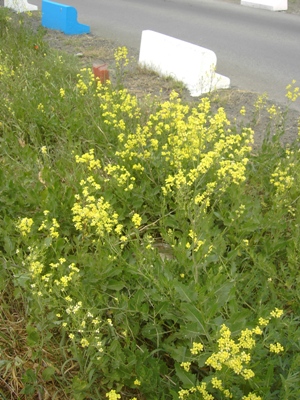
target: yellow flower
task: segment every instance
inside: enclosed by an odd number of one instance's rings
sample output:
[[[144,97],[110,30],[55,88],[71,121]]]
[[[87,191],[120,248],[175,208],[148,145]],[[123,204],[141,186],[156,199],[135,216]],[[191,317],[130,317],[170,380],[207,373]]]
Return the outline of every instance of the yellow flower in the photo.
[[[248,396],[244,396],[243,395],[242,400],[262,400],[262,398],[253,393],[249,393]]]
[[[250,369],[244,369],[241,373],[241,374],[246,380],[250,379],[255,376],[254,372]]]
[[[183,362],[179,365],[184,368],[184,370],[188,372],[190,370],[191,362]]]
[[[43,113],[44,111],[44,105],[41,103],[39,103],[37,107],[37,109]]]
[[[114,55],[117,67],[119,68],[122,66],[127,66],[129,61],[128,60],[127,56],[128,54],[128,49],[124,46],[122,47],[118,47],[115,52]]]
[[[258,335],[261,335],[263,332],[259,326],[255,326],[257,327],[253,328],[252,332]]]
[[[277,354],[284,351],[284,347],[279,343],[278,342],[274,344],[270,344],[270,352],[276,353]]]
[[[132,221],[136,229],[138,229],[140,227],[142,220],[142,219],[138,213],[135,213],[132,218]]]
[[[33,277],[35,277],[41,274],[42,270],[43,270],[44,266],[41,262],[37,261],[32,261],[29,268],[32,273]]]
[[[292,84],[287,85],[286,89],[287,91],[286,96],[290,101],[295,102],[300,95],[299,88],[294,86],[296,82],[294,79],[292,82]]]
[[[269,314],[273,317],[276,318],[280,318],[283,314],[283,310],[281,310],[277,308],[276,308]]]
[[[80,342],[82,347],[88,347],[89,345],[89,343],[87,339],[86,338],[82,338]]]
[[[243,106],[240,111],[240,114],[244,116],[246,114],[246,110],[244,106]]]
[[[227,389],[225,389],[224,388],[223,393],[226,399],[227,398],[233,398],[233,396],[231,392]]]
[[[134,385],[138,386],[142,385],[141,384],[140,380],[136,379],[134,382]]]
[[[267,326],[269,324],[269,320],[267,319],[265,319],[261,317],[259,319],[259,325],[262,326]]]
[[[182,400],[186,399],[189,395],[189,390],[183,389],[181,389],[178,393],[179,399]]]
[[[213,388],[220,389],[222,389],[223,388],[222,381],[215,377],[213,377],[211,381]]]
[[[121,398],[121,395],[115,392],[117,391],[114,390],[109,391],[111,392],[106,393],[106,397],[110,400],[116,400]]]
[[[24,218],[20,219],[16,226],[18,226],[17,227],[21,233],[22,236],[26,236],[30,233],[32,225],[33,225],[33,219],[24,217],[26,218]]]
[[[193,346],[191,350],[191,354],[196,355],[200,352],[203,351],[204,348],[202,344],[203,343],[199,343],[193,342]]]

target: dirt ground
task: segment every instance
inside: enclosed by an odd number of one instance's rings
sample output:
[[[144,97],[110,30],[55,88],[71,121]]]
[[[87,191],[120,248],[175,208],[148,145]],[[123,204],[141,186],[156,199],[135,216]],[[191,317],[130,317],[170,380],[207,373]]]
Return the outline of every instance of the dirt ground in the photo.
[[[291,143],[298,137],[298,127],[300,115],[297,111],[290,109],[286,115],[285,111],[288,104],[275,104],[276,107],[280,107],[284,115],[276,120],[270,120],[269,114],[267,110],[275,103],[267,101],[265,107],[257,114],[254,105],[259,95],[262,94],[243,91],[232,87],[231,89],[221,90],[208,94],[213,99],[212,103],[215,110],[219,107],[224,107],[229,120],[243,126],[251,126],[255,132],[255,147],[260,146],[270,127],[274,134],[276,125],[278,129],[284,127],[285,133],[282,137],[282,143]],[[103,39],[92,34],[84,35],[67,36],[57,31],[47,30],[45,38],[48,43],[54,48],[76,57],[82,66],[91,67],[95,63],[107,63],[111,81],[114,82],[115,78],[115,73],[114,52],[118,45],[111,41]],[[162,78],[155,74],[138,66],[138,54],[135,50],[128,48],[129,54],[130,62],[125,74],[123,84],[130,92],[141,98],[145,95],[149,94],[159,96],[162,100],[167,99],[171,90],[175,89],[181,96],[183,100],[192,103],[197,103],[199,99],[192,98],[182,84],[171,79]],[[289,0],[289,8],[288,12],[298,14],[300,24],[300,0]],[[31,22],[36,28],[40,22],[40,13],[36,12]],[[243,117],[239,112],[244,105],[247,114]],[[240,4],[240,0],[223,0],[223,1]]]

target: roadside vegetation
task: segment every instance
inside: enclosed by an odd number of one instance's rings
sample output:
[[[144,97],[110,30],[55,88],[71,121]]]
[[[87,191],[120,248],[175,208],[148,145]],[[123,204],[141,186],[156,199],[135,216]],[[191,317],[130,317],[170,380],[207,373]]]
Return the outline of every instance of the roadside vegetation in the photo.
[[[127,48],[115,49],[116,82],[100,83],[89,68],[80,68],[75,59],[51,49],[43,39],[44,30],[31,31],[24,17],[0,8],[0,399],[110,399],[138,400],[189,399],[298,400],[300,396],[299,290],[300,226],[300,163],[299,140],[284,146],[280,143],[290,105],[300,94],[295,82],[288,86],[286,110],[266,105],[266,96],[260,96],[254,105],[252,119],[254,127],[262,109],[269,114],[263,146],[253,148],[254,130],[242,117],[247,111],[242,103],[236,121],[229,121],[222,107],[212,112],[212,95],[205,96],[196,103],[186,104],[174,90],[167,100],[148,96],[138,99],[123,87],[122,78],[128,65]]]

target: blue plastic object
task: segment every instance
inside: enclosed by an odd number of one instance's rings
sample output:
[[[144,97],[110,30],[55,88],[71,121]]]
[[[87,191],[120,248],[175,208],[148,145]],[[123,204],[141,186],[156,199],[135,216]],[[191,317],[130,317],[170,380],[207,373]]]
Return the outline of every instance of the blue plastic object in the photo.
[[[76,35],[86,33],[90,33],[90,26],[78,23],[77,18],[77,11],[74,7],[50,1],[46,0],[42,0],[42,26],[43,26],[49,29],[58,30],[63,32],[68,35]]]

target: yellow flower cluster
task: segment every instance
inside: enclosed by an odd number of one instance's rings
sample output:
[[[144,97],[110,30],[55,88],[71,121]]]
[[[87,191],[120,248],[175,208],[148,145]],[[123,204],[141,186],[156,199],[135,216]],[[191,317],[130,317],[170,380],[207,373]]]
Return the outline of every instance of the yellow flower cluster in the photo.
[[[279,343],[278,342],[274,344],[270,344],[270,352],[277,353],[277,354],[284,351],[284,347]]]
[[[51,238],[56,239],[59,237],[59,233],[57,230],[60,226],[56,219],[57,218],[52,218],[52,220],[50,222],[47,217],[46,219],[43,220],[42,223],[38,229],[38,231],[48,230],[49,231],[49,235]],[[44,214],[46,216],[46,218],[49,213],[49,211],[45,209]]]
[[[102,239],[106,233],[111,233],[118,224],[118,214],[113,210],[111,206],[102,196],[97,199],[93,196],[86,195],[84,192],[81,198],[78,194],[77,201],[72,208],[73,216],[73,221],[76,229],[80,231],[84,231],[90,227],[95,227],[96,234]]]
[[[258,111],[259,111],[263,108],[264,108],[266,104],[268,99],[268,95],[265,93],[261,94],[263,95],[258,96],[258,97],[255,103],[254,104],[255,109]]]
[[[287,85],[286,89],[287,91],[286,96],[291,102],[295,102],[298,98],[300,95],[300,88],[295,86],[296,82],[294,79],[291,84]]]
[[[191,351],[190,349],[191,353],[191,354],[195,355],[199,354],[199,352],[203,351],[204,347],[202,344],[202,343],[193,342],[193,345]]]
[[[15,75],[15,71],[11,68],[7,66],[9,65],[4,64],[0,64],[0,78],[1,76],[9,78],[14,76]]]
[[[87,164],[88,168],[89,172],[90,171],[101,168],[101,164],[99,160],[97,159],[95,159],[94,153],[94,149],[90,149],[88,153],[86,153],[81,156],[75,155],[75,157],[76,163]]]
[[[180,365],[184,370],[188,372],[190,370],[191,362],[182,362]]]
[[[44,105],[41,103],[39,103],[37,107],[37,110],[42,111],[40,112],[44,113]]]
[[[178,395],[180,400],[184,400],[188,398],[190,394],[192,394],[196,392],[198,392],[202,395],[202,399],[205,400],[214,400],[214,397],[210,394],[208,393],[207,389],[207,385],[205,382],[201,382],[201,384],[196,386],[189,389],[183,389],[178,392]]]
[[[109,202],[105,201],[104,196],[96,197],[96,192],[101,189],[101,185],[95,181],[94,175],[90,175],[86,180],[82,180],[80,184],[82,187],[82,194],[76,194],[75,198],[77,201],[72,208],[73,216],[73,221],[76,229],[82,231],[87,230],[91,227],[94,227],[96,233],[100,238],[104,237],[106,233],[111,233],[115,228],[118,233],[122,231],[122,225],[118,224],[118,215],[112,208]],[[81,156],[76,155],[75,158],[77,163],[81,163],[87,165],[88,170],[93,172],[101,167],[100,161],[94,158],[94,150],[92,149],[87,153],[86,153]]]
[[[100,102],[99,106],[104,123],[108,127],[104,130],[107,131],[111,127],[119,133],[118,138],[121,143],[123,141],[126,130],[131,130],[131,126],[133,122],[139,119],[141,115],[141,111],[138,105],[137,98],[128,93],[127,89],[115,90],[111,90],[110,84],[106,81],[106,85],[98,86],[96,90],[97,94],[96,94]]]
[[[253,393],[249,393],[247,396],[243,396],[242,399],[243,400],[262,400],[262,398]]]
[[[88,347],[89,346],[89,342],[86,338],[82,338],[80,342],[81,345],[84,349],[84,347]]]
[[[115,50],[114,54],[114,58],[116,63],[117,68],[119,68],[123,66],[127,66],[129,61],[128,58],[128,50],[124,45],[123,47],[119,47]]]
[[[134,133],[125,131],[119,134],[119,142],[123,146],[114,154],[121,159],[119,164],[142,166],[138,168],[145,173],[151,174],[149,166],[163,165],[164,174],[161,179],[165,181],[161,188],[162,192],[165,196],[179,192],[194,193],[194,203],[199,204],[203,203],[209,206],[209,196],[218,189],[220,193],[231,184],[239,184],[244,181],[250,146],[253,141],[253,134],[252,130],[245,128],[240,135],[231,133],[228,127],[230,124],[222,107],[215,115],[210,116],[210,103],[208,99],[202,99],[198,107],[191,109],[182,103],[172,92],[169,100],[161,104],[156,112],[150,115],[147,122],[143,126],[138,125]],[[200,192],[192,190],[200,184],[205,189]]]
[[[124,187],[124,191],[129,191],[133,190],[134,186],[134,183],[136,179],[133,175],[132,177],[130,173],[125,166],[116,165],[108,164],[109,165],[105,166],[104,170],[109,176],[113,177],[119,187]],[[106,179],[107,182],[110,179]]]
[[[110,400],[116,400],[121,398],[121,395],[116,392],[115,390],[111,390],[110,392],[106,393],[106,397]]]
[[[69,284],[72,280],[74,281],[76,280],[73,279],[78,277],[79,270],[75,265],[74,263],[73,263],[68,266],[69,271],[70,270],[72,271],[68,274],[63,275],[59,278],[61,279],[54,279],[54,284],[58,286],[58,288],[59,286],[61,291],[65,291]],[[51,266],[52,270],[55,266],[57,269],[58,264],[52,264]],[[43,276],[42,279],[43,281],[45,278],[45,276]],[[63,264],[62,262],[61,265]]]
[[[272,106],[267,108],[267,109],[268,114],[269,112],[270,118],[273,118],[280,114],[280,109],[278,108],[273,104]]]
[[[205,242],[199,239],[198,238],[196,233],[192,230],[190,230],[188,235],[192,240],[192,244],[191,244],[188,242],[187,241],[186,247],[188,248],[192,248],[193,251],[196,252],[203,246]]]
[[[255,341],[253,338],[254,331],[247,329],[242,331],[237,343],[231,338],[231,333],[228,327],[222,325],[220,332],[221,336],[218,342],[219,351],[214,353],[206,360],[206,364],[210,366],[216,370],[221,370],[225,366],[234,371],[237,375],[241,375],[247,380],[254,376],[254,374],[252,370],[245,368],[245,365],[249,364],[251,357],[249,354],[244,351],[244,349],[252,349],[255,345]]]
[[[272,311],[271,310],[270,316],[274,318],[280,318],[283,314],[283,310],[276,308]]]
[[[287,149],[286,154],[288,162],[283,162],[286,160],[280,160],[279,163],[274,172],[271,176],[270,182],[276,189],[276,196],[282,195],[288,191],[293,186],[295,179],[293,175],[295,164],[288,159],[294,155],[294,151]]]
[[[20,219],[16,225],[18,230],[19,230],[22,236],[26,236],[31,232],[31,228],[33,224],[33,219],[31,218],[25,218],[27,217]]]
[[[138,229],[140,227],[142,220],[141,216],[137,213],[133,213],[135,214],[132,217],[132,221],[136,229]]]
[[[95,83],[94,76],[94,75],[91,68],[82,68],[77,76],[78,81],[77,82],[76,87],[80,95],[83,96],[86,94],[89,88],[90,87]]]
[[[29,266],[29,269],[31,273],[33,278],[34,278],[40,275],[44,268],[44,265],[39,261],[32,261]]]
[[[232,398],[233,396],[231,392],[227,389],[224,388],[221,380],[215,377],[213,377],[211,381],[212,387],[215,388],[219,390],[224,394],[225,398]]]
[[[280,318],[283,314],[283,310],[276,308],[266,318],[259,318],[259,325],[252,329],[247,329],[243,330],[237,340],[232,339],[230,330],[227,326],[223,324],[220,330],[220,337],[218,340],[218,351],[214,353],[206,360],[205,364],[211,367],[216,371],[220,371],[225,366],[236,374],[242,376],[246,381],[254,377],[254,372],[250,369],[245,367],[251,362],[251,354],[245,350],[251,350],[257,345],[253,335],[263,335],[262,327],[267,326],[272,318]],[[207,383],[203,382],[199,385],[188,389],[183,389],[178,392],[179,399],[184,400],[188,398],[193,393],[197,392],[201,393],[203,399],[212,400],[213,396],[207,391]],[[210,381],[212,388],[220,391],[225,398],[233,398],[231,391],[225,388],[221,379],[214,375]],[[284,351],[284,347],[278,342],[269,345],[269,351],[277,354]],[[203,350],[203,344],[194,342],[191,350],[191,354],[196,355]],[[243,400],[263,400],[258,396],[254,393],[250,392],[247,396],[242,397]],[[180,365],[188,372],[190,368],[191,362],[182,362]]]

